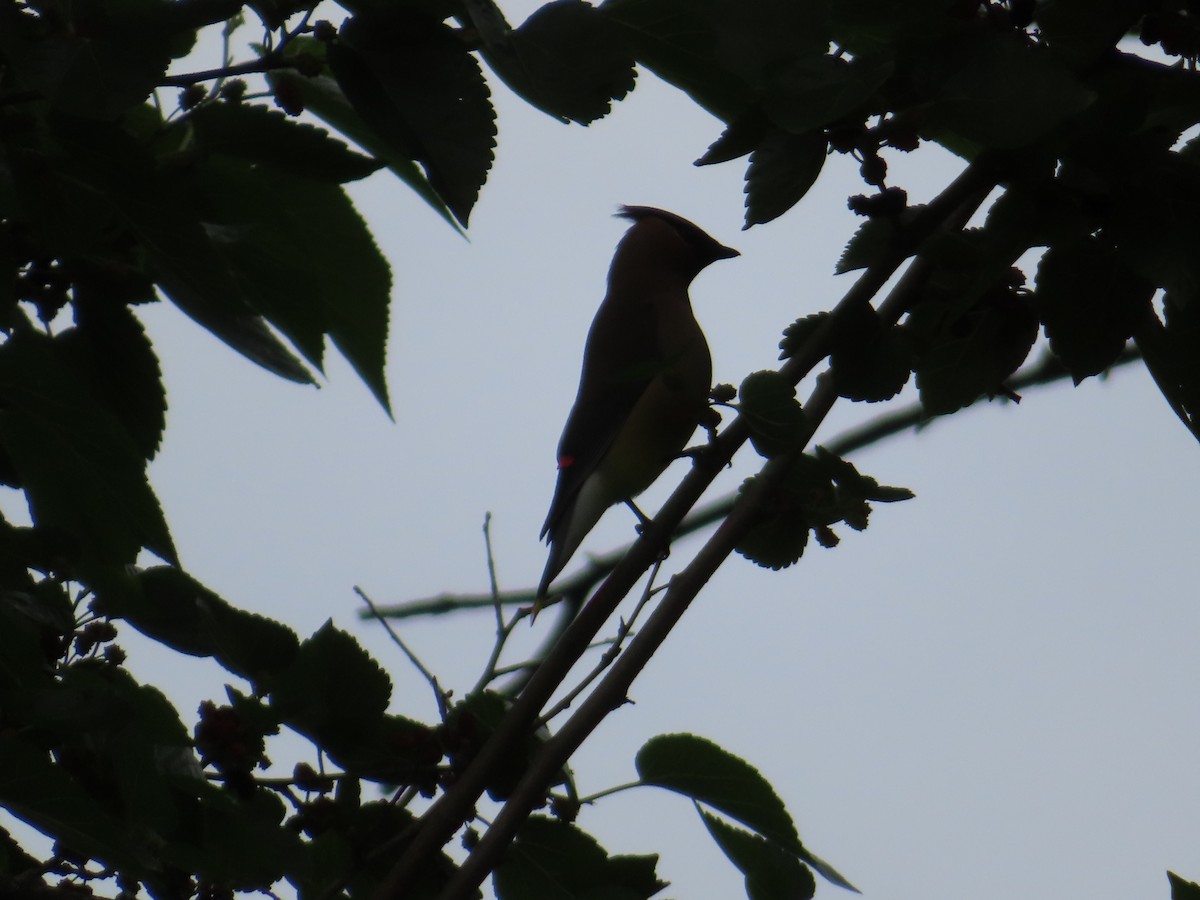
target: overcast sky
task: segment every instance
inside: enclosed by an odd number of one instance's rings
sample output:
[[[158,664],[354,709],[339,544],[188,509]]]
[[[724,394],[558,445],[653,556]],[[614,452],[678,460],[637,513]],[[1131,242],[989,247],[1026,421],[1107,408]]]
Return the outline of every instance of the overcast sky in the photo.
[[[874,899],[930,900],[1088,897],[1095,900],[1168,897],[1165,869],[1200,879],[1200,732],[1194,538],[1200,531],[1200,451],[1142,370],[1131,366],[1108,380],[1029,391],[1020,406],[987,404],[853,457],[863,472],[916,491],[915,501],[876,508],[869,529],[776,574],[734,557],[722,568],[630,694],[637,703],[614,713],[572,763],[584,794],[632,779],[635,750],[656,733],[687,731],[708,737],[756,765],[777,787],[807,844]],[[532,587],[546,559],[537,535],[553,489],[555,446],[577,385],[582,344],[625,222],[611,217],[619,203],[658,205],[686,216],[744,255],[708,268],[693,285],[694,306],[713,350],[715,379],[736,384],[750,371],[775,366],[780,331],[797,317],[830,307],[853,281],[831,270],[858,221],[845,209],[845,195],[863,191],[851,160],[834,156],[814,191],[784,218],[741,234],[743,163],[692,167],[722,125],[643,70],[635,93],[593,127],[563,126],[524,105],[493,79],[500,129],[496,163],[464,240],[384,171],[352,189],[395,271],[388,376],[397,421],[393,424],[333,352],[322,391],[287,384],[248,364],[167,304],[139,308],[161,356],[170,402],[166,441],[151,473],[186,568],[236,605],[288,622],[305,636],[330,618],[368,645],[394,677],[395,711],[432,721],[431,694],[376,626],[357,621],[356,584],[382,603],[488,588],[481,525],[488,510],[501,588]],[[646,789],[605,799],[579,818],[614,853],[660,852],[659,876],[674,883],[666,897],[738,897],[742,878],[714,846],[685,799]],[[403,625],[403,633],[426,664],[461,694],[473,684],[493,636],[491,613]],[[149,681],[166,679],[186,719],[202,698],[222,698],[223,670],[137,645],[128,665]],[[918,202],[940,191],[962,164],[933,147],[891,156],[893,182]],[[583,547],[604,552],[632,537],[631,515],[614,508]],[[818,443],[883,408],[845,402],[819,433]],[[709,496],[732,489],[760,463],[748,446]],[[644,497],[651,513],[687,468],[681,461]],[[700,542],[676,545],[667,569],[684,566]],[[535,4],[506,4],[514,21]],[[819,898],[840,893],[822,882]]]

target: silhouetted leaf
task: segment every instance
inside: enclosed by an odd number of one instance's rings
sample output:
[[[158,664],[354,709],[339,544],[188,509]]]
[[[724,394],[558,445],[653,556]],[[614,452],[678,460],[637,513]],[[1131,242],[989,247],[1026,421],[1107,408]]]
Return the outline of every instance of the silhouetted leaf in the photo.
[[[620,100],[633,89],[635,78],[634,64],[612,23],[594,7],[580,0],[554,0],[538,8],[519,28],[483,45],[484,58],[509,87],[530,103],[562,122],[574,121],[585,125],[608,114],[613,100]]]
[[[233,274],[249,303],[285,334],[314,366],[321,367],[325,338],[328,334],[386,410],[390,409],[384,371],[391,281],[390,268],[375,244],[369,230],[341,188],[215,155],[196,174],[206,218],[220,238],[213,243],[227,270]]]
[[[815,880],[811,872],[794,854],[786,852],[762,837],[737,828],[698,808],[706,828],[723,852],[745,876],[746,894],[749,900],[807,900],[815,894]]]
[[[528,897],[543,900],[577,900],[582,897],[606,897],[634,900],[651,897],[667,886],[655,874],[657,855],[633,856],[611,856],[590,836],[575,826],[543,816],[532,816],[522,826],[500,866],[495,870],[494,884],[498,900],[523,900]]]
[[[984,37],[960,49],[964,65],[944,80],[938,98],[925,114],[922,133],[963,155],[973,156],[973,147],[1003,149],[1024,147],[1041,138],[1094,101],[1096,95],[1081,85],[1071,71],[1044,48],[1014,35],[989,33]],[[1037,103],[1028,102],[1031,97],[1037,97]]]
[[[667,788],[720,811],[793,852],[799,852],[801,845],[796,829],[782,802],[769,782],[750,764],[706,739],[688,734],[657,735],[640,748],[635,763],[641,783]]]
[[[492,164],[496,130],[489,92],[478,63],[448,27],[433,20],[398,13],[393,15],[366,14],[347,19],[330,51],[329,65],[354,109],[371,128],[398,153],[422,164],[430,183],[464,227]]]
[[[746,377],[739,388],[739,411],[751,429],[751,440],[757,453],[767,458],[789,451],[800,444],[806,436],[808,428],[803,410],[796,397],[796,388],[778,373],[771,371],[758,371]]]
[[[826,159],[828,143],[822,131],[817,131],[796,135],[775,131],[763,138],[751,154],[746,173],[745,196],[746,213],[744,229],[773,220],[791,208],[807,193],[818,177]]]
[[[1052,351],[1063,361],[1077,384],[1087,377],[1104,371],[1114,362],[1142,319],[1149,314],[1154,287],[1129,269],[1118,253],[1095,238],[1086,238],[1064,246],[1051,248],[1044,254],[1038,268],[1035,306],[1044,326]]]
[[[143,546],[169,562],[177,557],[164,517],[145,475],[146,459],[120,420],[97,401],[92,383],[78,379],[77,353],[70,343],[23,329],[0,346],[0,396],[5,401],[0,412],[0,442],[19,474],[35,524],[60,529],[78,539],[84,564],[109,566],[132,563]]]
[[[363,178],[381,168],[383,163],[356,153],[324,130],[288,117],[281,112],[259,104],[219,102],[206,104],[187,117],[195,129],[199,147],[207,152],[225,154],[268,169],[321,182],[342,183]]]

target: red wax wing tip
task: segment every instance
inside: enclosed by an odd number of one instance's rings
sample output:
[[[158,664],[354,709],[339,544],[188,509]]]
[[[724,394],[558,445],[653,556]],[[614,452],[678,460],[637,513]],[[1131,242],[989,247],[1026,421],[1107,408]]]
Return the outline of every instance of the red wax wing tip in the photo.
[[[567,455],[559,457],[557,464],[558,469],[565,469],[571,467],[576,461],[575,457]]]

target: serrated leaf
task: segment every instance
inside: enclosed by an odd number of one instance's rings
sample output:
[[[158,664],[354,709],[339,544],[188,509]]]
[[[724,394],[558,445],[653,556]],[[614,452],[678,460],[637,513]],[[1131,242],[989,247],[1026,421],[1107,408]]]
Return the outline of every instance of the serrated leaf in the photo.
[[[109,303],[77,303],[75,307],[77,328],[61,334],[60,338],[77,364],[79,375],[90,383],[99,401],[120,421],[146,459],[151,461],[156,454],[165,428],[166,396],[158,359],[142,324],[128,307]],[[83,286],[76,285],[77,292],[83,292]]]
[[[539,8],[520,26],[500,40],[486,43],[483,49],[484,58],[509,87],[531,104],[562,122],[574,121],[585,125],[609,114],[612,101],[622,99],[633,89],[635,80],[634,64],[612,23],[594,7],[580,0],[553,0]]]
[[[750,109],[730,122],[716,141],[711,144],[703,155],[693,163],[697,166],[710,165],[728,161],[747,155],[755,149],[767,134],[768,122],[758,109]]]
[[[803,849],[796,829],[782,802],[769,782],[750,764],[706,739],[690,734],[657,735],[641,747],[636,756],[635,765],[642,784],[658,786],[674,791],[722,812],[793,853],[800,853]]]
[[[814,896],[816,885],[812,873],[794,854],[786,852],[762,837],[732,826],[697,806],[705,827],[727,857],[745,876],[746,895],[749,900],[808,900]]]
[[[1193,297],[1177,297],[1173,292],[1167,292],[1164,301],[1165,324],[1149,315],[1139,328],[1136,336],[1138,348],[1142,352],[1147,368],[1173,411],[1196,438],[1200,440],[1200,355],[1200,312]]]
[[[875,311],[868,305],[839,320],[846,322],[841,327],[833,350],[830,355],[830,366],[839,396],[856,401],[877,402],[887,400],[899,393],[907,382],[911,371],[912,351],[905,333],[895,326],[884,327]]]
[[[739,388],[739,414],[744,417],[751,431],[751,440],[757,452],[767,458],[787,452],[802,444],[808,433],[809,425],[796,395],[796,387],[777,372],[764,370],[748,375]]]
[[[123,3],[94,1],[87,4],[63,6],[58,12],[56,27],[46,28],[44,24],[7,6],[0,20],[0,50],[5,58],[12,89],[32,91],[44,98],[55,112],[105,120],[117,118],[128,109],[143,102],[161,80],[171,59],[172,4],[165,2],[144,2],[135,9],[122,9]]]
[[[382,667],[349,635],[328,622],[310,638],[302,642],[292,664],[279,675],[270,697],[271,707],[288,726],[312,738],[321,745],[350,743],[359,735],[370,735],[379,728],[391,695],[391,681]]]
[[[60,529],[78,541],[82,562],[89,567],[109,567],[132,563],[143,546],[169,562],[177,558],[164,516],[146,477],[145,457],[118,418],[95,399],[92,385],[75,377],[78,362],[71,344],[23,329],[0,346],[0,396],[5,400],[0,415],[0,442],[20,476],[36,526]]]
[[[754,106],[773,72],[788,61],[825,54],[829,42],[824,3],[787,0],[761,0],[753,5],[701,0],[605,0],[600,10],[618,24],[637,60],[672,84],[687,92],[697,103],[727,123]],[[771,22],[771,28],[762,27],[763,22]]]
[[[740,538],[735,548],[739,554],[758,565],[777,571],[795,564],[802,556],[807,545],[810,526],[802,505],[777,496],[772,503],[764,503],[755,521]],[[752,476],[739,486],[738,497],[739,503],[748,495],[759,476]]]
[[[1003,382],[1026,358],[1037,336],[1037,319],[1027,299],[1019,293],[997,291],[986,295],[965,311],[953,300],[947,303],[935,300],[922,301],[910,315],[904,327],[915,348],[914,372],[922,404],[931,415],[948,413],[972,403],[981,396],[1000,392]]]
[[[785,328],[779,345],[781,350],[779,359],[783,360],[791,358],[799,353],[816,334],[822,326],[829,318],[829,312],[820,312],[800,318]]]
[[[754,225],[769,222],[786,212],[802,199],[815,182],[821,171],[827,155],[828,142],[821,130],[801,134],[791,134],[781,131],[774,131],[762,139],[750,156],[744,191],[746,212],[744,230]]]
[[[1043,255],[1038,268],[1035,297],[1035,308],[1043,324],[1053,352],[1063,361],[1076,384],[1089,376],[1098,374],[1112,365],[1143,318],[1151,313],[1150,303],[1155,287],[1127,267],[1119,254],[1092,236],[1061,247],[1052,247]]]
[[[302,383],[313,383],[311,374],[269,329],[264,320],[247,305],[236,282],[217,253],[197,211],[178,188],[157,171],[156,163],[146,150],[127,133],[111,123],[61,119],[56,121],[55,135],[71,156],[71,173],[100,196],[104,196],[137,239],[156,282],[182,311],[248,358],[281,377]]]
[[[592,837],[575,826],[543,816],[532,816],[523,825],[494,875],[494,885],[498,900],[523,900],[528,897],[543,900],[577,900],[582,897],[603,897],[621,900],[639,900],[653,896],[667,886],[654,874],[658,856],[612,856]]]
[[[303,870],[307,861],[305,849],[299,836],[283,822],[286,810],[277,795],[270,791],[259,790],[235,804],[214,786],[202,784],[197,789],[199,804],[192,831],[183,834],[163,848],[166,860],[185,871],[198,873],[212,882],[237,885],[241,890],[265,892],[286,874]]]
[[[142,841],[86,791],[60,766],[53,763],[48,752],[7,731],[0,733],[0,805],[17,817],[46,833],[55,835],[67,848],[126,870],[149,871],[152,864],[149,853]]]
[[[835,274],[843,274],[856,270],[866,268],[879,262],[889,250],[897,231],[897,224],[890,218],[876,217],[868,220],[861,225],[847,244],[835,267]]]
[[[207,153],[219,153],[297,177],[338,184],[363,178],[380,169],[383,163],[354,152],[323,129],[298,121],[262,104],[219,102],[206,104],[195,110],[187,119],[194,127],[198,147]]]
[[[408,156],[398,151],[367,125],[354,109],[336,81],[328,75],[306,78],[287,70],[267,73],[268,84],[275,90],[284,90],[296,93],[302,99],[305,110],[326,122],[374,156],[383,161],[392,173],[411,188],[419,197],[457,231],[461,234],[462,230],[451,211],[417,164]]]
[[[448,27],[435,21],[399,13],[383,15],[366,13],[346,20],[328,56],[335,77],[356,112],[395,152],[421,163],[432,186],[464,227],[492,164],[496,130],[489,90],[477,61]]]
[[[358,212],[340,186],[312,181],[224,157],[213,157],[195,174],[202,191],[204,213],[215,234],[213,245],[250,304],[284,333],[314,366],[321,368],[326,334],[332,339],[386,411],[391,412],[384,371],[391,281],[390,269]]]
[[[98,596],[98,608],[106,614],[121,617],[143,633],[182,653],[197,656],[211,656],[229,671],[265,689],[273,678],[293,663],[299,646],[299,638],[287,626],[253,613],[237,609],[182,570],[173,567],[160,566],[143,569],[124,583],[111,583]]]
[[[763,111],[781,128],[798,136],[818,131],[857,112],[869,102],[892,74],[894,64],[891,54],[858,56],[850,61],[843,57],[822,54],[799,58],[772,70]]]
[[[973,155],[968,145],[992,149],[1014,149],[1032,144],[1090,105],[1096,98],[1063,63],[1042,46],[1012,35],[987,31],[959,49],[965,64],[944,80],[940,95],[924,114],[922,133],[940,142],[953,151]],[[1028,103],[1029,97],[1037,97],[1037,103]]]

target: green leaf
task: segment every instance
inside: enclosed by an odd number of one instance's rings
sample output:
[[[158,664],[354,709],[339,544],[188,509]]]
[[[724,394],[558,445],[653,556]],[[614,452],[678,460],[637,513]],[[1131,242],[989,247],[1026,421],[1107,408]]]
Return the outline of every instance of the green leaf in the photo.
[[[157,283],[181,310],[246,357],[282,377],[302,383],[313,383],[310,373],[271,332],[262,317],[251,311],[195,209],[175,183],[159,172],[155,161],[137,141],[117,126],[108,123],[61,119],[56,121],[55,136],[71,156],[71,173],[112,205],[138,240]]]
[[[717,140],[713,142],[702,156],[693,163],[697,166],[711,165],[732,160],[751,153],[767,135],[769,130],[769,123],[758,109],[750,109],[729,123]]]
[[[635,80],[634,64],[612,23],[594,7],[580,0],[552,0],[539,8],[517,29],[504,35],[502,40],[485,43],[483,50],[484,59],[509,87],[531,104],[562,122],[574,121],[585,125],[608,114],[613,100],[620,100],[633,89]]]
[[[360,735],[370,735],[379,728],[391,695],[391,681],[382,667],[349,635],[328,622],[312,636],[302,643],[291,666],[279,675],[270,697],[271,707],[286,724],[322,745],[351,743]]]
[[[188,117],[195,130],[198,146],[209,153],[219,153],[294,176],[329,183],[342,183],[363,178],[382,167],[383,163],[354,152],[323,129],[299,122],[261,104],[219,102],[203,104]]]
[[[818,333],[823,324],[829,321],[830,316],[829,312],[820,312],[800,318],[785,328],[779,347],[781,351],[779,359],[783,360],[791,358],[801,352],[806,346]]]
[[[639,900],[653,896],[667,886],[655,874],[657,855],[633,856],[611,856],[592,837],[573,825],[543,816],[532,816],[523,825],[494,875],[494,886],[498,900],[523,900],[528,897],[543,900],[578,900],[583,897],[610,898],[614,900]]]
[[[758,565],[777,571],[795,564],[802,556],[807,545],[810,525],[803,506],[795,497],[781,492],[774,497],[764,500],[754,523],[739,540],[735,548],[738,553]],[[749,495],[759,475],[744,480],[738,491],[739,502]]]
[[[767,458],[787,452],[802,444],[808,434],[809,426],[800,403],[796,398],[796,387],[776,371],[758,371],[746,377],[739,388],[739,412],[750,427],[752,443],[759,454]]]
[[[9,90],[31,90],[47,100],[55,112],[100,119],[112,119],[145,100],[162,78],[171,59],[171,38],[174,30],[172,4],[161,0],[138,0],[132,3],[115,0],[93,0],[85,4],[67,4],[58,8],[59,16],[32,18],[7,5],[0,16],[0,55],[4,55],[10,74]]]
[[[762,139],[751,154],[746,174],[745,195],[746,215],[744,229],[773,220],[791,208],[803,198],[819,176],[827,155],[828,143],[822,131],[815,131],[798,135],[774,130]]]
[[[399,13],[392,15],[359,15],[346,20],[330,52],[330,64],[339,84],[357,113],[394,151],[421,164],[430,183],[464,227],[492,164],[496,129],[488,87],[476,60],[448,27],[435,21]]]
[[[372,239],[371,233],[341,188],[223,157],[212,157],[196,174],[205,216],[215,236],[212,245],[241,288],[249,304],[283,332],[315,367],[321,368],[325,334],[329,335],[382,405],[391,414],[384,371],[391,278],[389,266]]]
[[[917,46],[926,41],[932,42],[962,27],[960,22],[948,14],[956,0],[913,0],[900,4],[892,0],[838,0],[830,5],[830,23],[833,39],[838,46],[849,49],[856,57],[884,50]]]
[[[392,173],[411,188],[419,197],[457,231],[463,232],[445,202],[431,184],[419,166],[408,156],[398,151],[366,124],[354,109],[336,81],[328,75],[306,78],[288,70],[280,70],[267,74],[268,83],[274,91],[291,93],[300,97],[306,110],[326,122],[374,156],[384,162]]]
[[[815,880],[811,872],[794,854],[786,852],[762,837],[732,826],[717,817],[705,812],[696,806],[710,834],[728,858],[745,875],[746,893],[748,900],[809,900],[815,893]]]
[[[897,223],[890,218],[871,218],[861,225],[847,244],[835,267],[835,274],[843,274],[856,270],[866,268],[880,261],[888,251],[897,235]]]
[[[160,506],[146,479],[145,458],[120,420],[97,401],[93,385],[78,378],[79,364],[74,346],[60,338],[51,338],[23,328],[0,346],[0,396],[4,401],[0,416],[0,444],[8,454],[27,495],[35,525],[60,529],[78,541],[82,562],[89,567],[131,564],[142,547],[173,563],[177,556]]]
[[[1002,285],[996,285],[971,303],[971,294],[928,297],[920,301],[904,325],[904,331],[914,347],[916,383],[923,406],[932,415],[949,413],[972,403],[982,395],[993,395],[1003,391],[1003,382],[1026,358],[1037,336],[1038,319],[1026,295]],[[946,284],[960,283],[954,276]]]
[[[762,0],[754,4],[729,3],[722,0],[605,0],[600,10],[618,24],[636,59],[668,82],[687,92],[697,103],[728,123],[755,105],[775,72],[792,61],[825,54],[829,40],[825,4],[811,0]]]
[[[98,609],[106,614],[123,618],[144,634],[182,653],[195,656],[211,656],[229,671],[252,682],[261,689],[266,689],[275,677],[293,663],[300,641],[290,628],[274,621],[236,608],[179,568],[160,566],[145,569],[123,582],[111,582],[98,596]]]
[[[1063,246],[1050,248],[1043,256],[1038,268],[1035,307],[1044,327],[1052,350],[1065,364],[1076,384],[1109,368],[1117,358],[1143,318],[1151,313],[1150,303],[1155,288],[1127,267],[1119,254],[1096,238],[1088,237]]]
[[[66,610],[66,620],[56,629],[43,620],[48,612],[38,595],[33,592],[7,590],[0,594],[0,691],[7,693],[11,690],[29,691],[38,686],[47,686],[53,677],[49,664],[47,645],[55,646],[54,638],[56,631],[59,639],[73,630],[73,615],[68,603]],[[64,598],[60,598],[55,611],[61,613]]]
[[[1195,297],[1179,296],[1169,291],[1164,298],[1165,325],[1154,316],[1148,316],[1140,325],[1136,334],[1137,345],[1143,356],[1148,370],[1174,412],[1195,437],[1200,440],[1200,336],[1200,309]]]
[[[146,459],[153,460],[165,430],[166,394],[157,357],[141,323],[130,308],[106,301],[106,297],[89,298],[87,285],[77,283],[75,287],[77,301],[74,305],[77,327],[59,335],[67,355],[75,360],[79,377],[90,383],[99,402],[119,420]]]
[[[911,351],[906,333],[895,327],[889,327],[865,338],[859,343],[842,345],[831,354],[831,366],[839,396],[855,401],[876,402],[886,401],[897,395],[908,382],[911,371]]]
[[[910,373],[912,352],[906,335],[900,328],[893,326],[884,327],[875,310],[866,304],[839,316],[834,347],[830,355],[831,369],[839,396],[856,401],[879,402],[895,396],[907,383]]]
[[[1044,48],[1015,35],[1000,34],[989,30],[958,48],[964,65],[944,80],[938,96],[925,113],[922,133],[963,155],[972,156],[971,146],[995,149],[1013,149],[1028,146],[1059,127],[1094,101],[1095,94],[1082,86],[1069,69]],[[1037,97],[1037,103],[1028,102],[1031,97]]]
[[[0,732],[0,805],[13,815],[45,833],[53,836],[72,851],[128,871],[149,871],[153,864],[149,851],[118,817],[113,815],[60,766],[53,763],[48,752],[9,731]]]
[[[862,112],[871,101],[893,72],[893,62],[889,54],[880,54],[849,59],[825,55],[800,58],[773,71],[763,111],[781,128],[798,135],[807,134]]]
[[[1053,0],[1053,2],[1037,4],[1036,19],[1039,35],[1053,53],[1078,71],[1082,71],[1093,65],[1102,55],[1110,51],[1116,42],[1125,36],[1126,29],[1132,24],[1129,8],[1119,0]]]
[[[213,786],[201,783],[194,789],[200,804],[187,828],[163,848],[164,860],[184,871],[197,873],[212,883],[227,884],[240,890],[265,892],[282,877],[304,867],[305,848],[300,839],[283,821],[286,809],[276,794],[263,790],[254,791],[248,798],[236,800]]]
[[[635,765],[642,784],[659,786],[676,792],[716,809],[747,826],[793,854],[803,850],[796,829],[782,802],[771,785],[754,767],[708,740],[689,734],[657,735],[641,747],[636,756]]]

